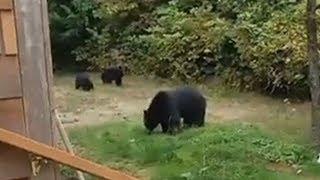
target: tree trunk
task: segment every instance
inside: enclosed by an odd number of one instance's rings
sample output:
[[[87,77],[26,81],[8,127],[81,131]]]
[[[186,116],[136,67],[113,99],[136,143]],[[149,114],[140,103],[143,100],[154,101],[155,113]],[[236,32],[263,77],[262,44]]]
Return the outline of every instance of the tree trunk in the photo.
[[[316,11],[317,2],[316,4],[316,0],[307,0],[307,20],[306,24],[308,43],[308,53],[309,67],[310,89],[312,101],[311,106],[311,126],[312,124],[311,132],[312,138],[314,142],[317,149],[320,150],[320,95],[319,62],[318,45],[317,34]]]

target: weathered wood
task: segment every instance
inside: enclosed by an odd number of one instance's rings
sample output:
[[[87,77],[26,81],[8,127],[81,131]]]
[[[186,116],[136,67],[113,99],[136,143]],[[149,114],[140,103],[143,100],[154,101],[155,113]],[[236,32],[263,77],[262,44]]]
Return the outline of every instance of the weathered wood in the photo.
[[[12,10],[8,10],[10,11],[0,11],[1,23],[2,30],[2,34],[4,45],[4,53],[7,55],[16,55],[17,53],[17,47],[16,30],[14,18],[14,14]]]
[[[54,127],[52,126],[52,122],[50,106],[50,97],[47,73],[47,60],[45,47],[43,27],[42,5],[40,0],[14,0],[15,9],[17,26],[17,34],[19,41],[19,52],[20,66],[22,77],[21,76],[26,123],[28,136],[33,139],[51,146],[55,146],[53,134]],[[44,179],[49,180],[54,180],[58,179],[57,170],[54,165],[50,163],[49,165],[43,168],[38,176],[30,178],[33,180],[40,180]]]
[[[9,10],[13,8],[13,5],[12,0],[0,0],[0,10]]]
[[[22,95],[22,91],[20,78],[19,65],[17,58],[14,56],[8,57],[0,56],[0,80],[1,84],[0,93],[0,99],[5,98],[17,97],[21,97]]]
[[[54,116],[53,110],[54,104],[54,98],[52,89],[53,87],[53,76],[52,67],[51,46],[50,35],[49,24],[49,20],[48,9],[47,0],[42,0],[43,1],[40,1],[41,5],[40,7],[41,11],[42,25],[43,37],[44,45],[43,43],[44,49],[46,70],[46,74],[48,86],[48,97],[50,109],[50,115],[51,119],[50,124],[51,128],[50,130],[52,141],[52,145],[56,147],[57,147],[58,143],[58,131],[56,126],[55,125],[53,120]],[[60,173],[59,166],[56,164],[52,164],[53,168],[55,172],[55,177],[57,180],[60,179]]]
[[[31,169],[30,165],[28,161],[28,156],[26,152],[22,150],[15,147],[10,146],[6,144],[0,143],[0,179],[3,180],[21,178],[25,177],[29,177],[31,173]]]
[[[71,142],[70,141],[66,132],[60,119],[58,116],[58,114],[57,110],[54,111],[55,115],[55,121],[58,129],[60,133],[60,135],[65,146],[68,152],[72,155],[74,155],[74,153]],[[85,178],[82,172],[80,171],[76,171],[77,175],[79,179],[80,180],[85,180]]]
[[[54,103],[54,98],[52,90],[53,86],[53,74],[52,69],[53,71],[52,65],[51,46],[50,36],[49,23],[48,9],[46,0],[42,0],[44,1],[41,1],[41,9],[42,25],[44,48],[46,75],[47,75],[48,91],[49,97],[48,95],[49,100],[49,104],[51,108],[50,115],[52,117],[50,118],[53,119],[54,115],[53,111]],[[51,132],[54,139],[57,135],[57,131],[52,130]],[[53,121],[51,119],[51,127],[55,127]],[[56,142],[53,143],[56,144]]]
[[[9,130],[25,135],[25,126],[24,117],[23,104],[21,99],[8,99],[4,100],[1,100],[0,103],[0,127]]]
[[[38,155],[43,157],[60,163],[80,170],[87,172],[91,174],[105,179],[118,180],[136,180],[136,178],[130,176],[123,173],[97,164],[92,162],[70,154],[61,150],[52,147],[38,142],[7,130],[0,128],[0,141],[2,142],[16,147]]]
[[[28,157],[25,152],[7,145],[0,143],[0,179],[5,179],[9,178],[10,179],[15,178],[26,177],[30,175],[30,167],[28,163]],[[15,132],[22,134],[25,134],[24,120],[23,105],[21,99],[9,99],[5,100],[0,100],[0,127]]]
[[[15,10],[17,14],[17,25],[18,29],[20,62],[21,67],[23,95],[24,99],[26,122],[27,122],[28,134],[31,138],[47,144],[52,145],[52,134],[47,132],[52,129],[51,123],[49,98],[46,71],[45,53],[44,49],[43,34],[41,23],[42,21],[40,7],[40,0],[34,0],[29,1],[21,0],[15,0]]]

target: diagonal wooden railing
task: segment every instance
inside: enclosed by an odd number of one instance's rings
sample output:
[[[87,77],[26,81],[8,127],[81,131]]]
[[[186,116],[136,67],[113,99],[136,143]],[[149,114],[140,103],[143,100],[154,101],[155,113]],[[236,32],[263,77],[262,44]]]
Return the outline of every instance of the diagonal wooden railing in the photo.
[[[88,173],[104,179],[115,180],[137,180],[136,178],[128,175],[119,171],[114,170],[100,165],[85,159],[70,154],[66,152],[38,142],[26,137],[16,133],[0,128],[0,142],[2,142],[15,147],[40,156],[47,159],[57,162]]]

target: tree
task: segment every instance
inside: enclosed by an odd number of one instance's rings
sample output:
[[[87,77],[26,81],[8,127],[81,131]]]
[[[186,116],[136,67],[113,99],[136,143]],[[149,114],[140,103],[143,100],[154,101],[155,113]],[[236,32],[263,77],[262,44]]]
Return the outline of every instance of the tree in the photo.
[[[320,93],[319,62],[318,46],[317,29],[316,16],[317,4],[317,0],[307,0],[307,10],[306,8],[307,17],[306,27],[307,33],[307,45],[308,51],[307,55],[309,62],[309,70],[310,86],[311,100],[312,98],[311,109],[311,128],[312,137],[317,148],[320,149]]]

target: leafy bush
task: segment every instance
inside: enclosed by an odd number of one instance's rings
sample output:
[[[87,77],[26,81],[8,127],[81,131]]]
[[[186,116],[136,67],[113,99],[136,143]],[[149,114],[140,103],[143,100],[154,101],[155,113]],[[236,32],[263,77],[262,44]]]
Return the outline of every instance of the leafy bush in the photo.
[[[87,0],[73,0],[70,4],[72,11],[63,16],[64,20],[55,21],[56,16],[52,16],[53,27],[60,24],[56,22],[64,22],[61,29],[56,28],[57,34],[54,38],[62,37],[69,32],[84,32],[81,36],[77,33],[70,41],[76,44],[68,52],[72,51],[78,61],[89,61],[93,67],[102,67],[114,64],[125,64],[131,69],[133,73],[157,76],[185,81],[202,81],[209,76],[218,76],[230,85],[240,89],[255,90],[262,90],[271,93],[301,91],[305,94],[308,87],[307,78],[306,39],[304,28],[304,1],[296,0],[278,0],[268,1],[246,0],[237,1],[231,0],[218,1],[214,0],[173,0],[133,1],[129,0],[113,1],[102,1],[98,3],[88,4]],[[61,15],[61,9],[68,9],[60,7],[51,13],[55,15],[56,11]],[[85,17],[89,17],[86,21],[79,21]],[[66,21],[73,18],[72,22]],[[88,8],[83,8],[80,4]]]
[[[99,16],[95,13],[99,6],[99,4],[94,1],[88,0],[69,0],[65,1],[59,0],[49,0],[49,11],[51,35],[52,50],[53,56],[53,60],[61,65],[72,64],[72,61],[69,60],[73,58],[71,52],[71,51],[79,46],[83,45],[83,40],[92,37],[87,30],[89,28],[94,28],[99,29],[100,25],[100,20]]]
[[[235,35],[234,39],[239,52],[241,55],[241,61],[236,65],[247,67],[251,70],[247,82],[251,82],[251,88],[257,85],[262,86],[272,92],[276,89],[281,89],[290,90],[294,88],[302,89],[307,87],[307,70],[306,47],[306,37],[304,29],[303,11],[304,5],[288,7],[283,10],[272,11],[265,7],[261,7],[261,9],[256,9],[241,16],[241,21],[238,21],[235,28]],[[269,18],[262,23],[260,19],[256,24],[256,11],[264,12],[265,14],[269,14]],[[238,78],[234,78],[230,76],[232,82],[236,82]]]

